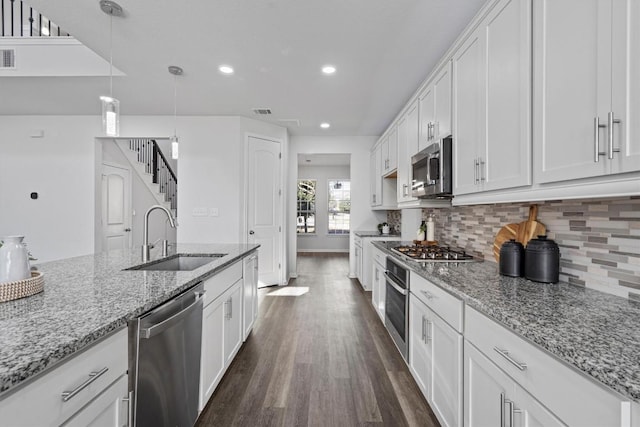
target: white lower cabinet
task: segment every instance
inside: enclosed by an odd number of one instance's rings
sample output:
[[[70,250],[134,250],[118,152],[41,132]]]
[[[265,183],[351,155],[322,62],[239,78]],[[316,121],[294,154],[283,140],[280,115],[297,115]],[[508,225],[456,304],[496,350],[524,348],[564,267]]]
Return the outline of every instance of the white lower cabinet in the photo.
[[[235,284],[213,301],[206,305],[203,312],[203,327],[201,365],[200,392],[200,410],[205,406],[242,343],[242,318],[241,307],[242,281],[238,280]]]
[[[489,426],[528,427],[538,426],[543,427],[564,426],[563,423],[496,366],[471,344],[465,340],[464,347],[464,381],[465,399],[464,425],[468,427],[484,427]]]
[[[128,413],[128,404],[130,403],[122,398],[127,395],[128,385],[128,379],[127,375],[123,375],[114,383],[104,391],[94,400],[81,410],[63,425],[65,427],[116,427],[129,426]]]
[[[58,365],[27,384],[23,388],[0,399],[0,425],[13,427],[66,425],[75,426],[107,426],[120,427],[128,424],[128,378],[127,374],[128,360],[127,346],[128,338],[127,329],[124,328]]]
[[[385,322],[386,285],[384,273],[385,271],[386,255],[378,249],[374,247],[373,249],[372,296],[372,303],[378,315],[383,323]]]
[[[245,341],[252,329],[258,314],[258,270],[259,266],[257,253],[254,254],[244,259],[243,264],[243,326],[243,341]]]
[[[462,426],[462,335],[455,330],[414,295],[410,293],[409,322],[409,363],[412,373],[425,397],[431,406],[438,419],[443,426]]]
[[[631,406],[627,399],[587,378],[587,376],[566,365],[544,351],[472,308],[465,307],[465,406],[465,420],[469,419],[467,426],[478,426],[491,425],[485,422],[484,407],[496,408],[499,396],[487,396],[490,385],[481,385],[487,381],[482,372],[491,370],[493,381],[506,375],[516,387],[515,394],[511,389],[505,388],[508,393],[506,398],[514,402],[515,408],[525,412],[515,412],[516,423],[511,425],[566,425],[586,427],[615,426],[628,426],[625,420],[630,417]],[[506,411],[510,413],[511,405],[507,401]],[[527,423],[519,424],[521,418]]]

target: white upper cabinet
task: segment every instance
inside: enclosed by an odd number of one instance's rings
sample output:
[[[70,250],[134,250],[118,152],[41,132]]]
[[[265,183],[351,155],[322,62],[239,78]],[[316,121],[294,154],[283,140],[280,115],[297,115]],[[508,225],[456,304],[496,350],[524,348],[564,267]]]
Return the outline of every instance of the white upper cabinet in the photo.
[[[456,51],[453,58],[454,174],[454,194],[459,195],[491,190],[511,188],[531,184],[531,126],[530,122],[531,88],[531,0],[502,0],[497,2],[486,17]]]
[[[420,109],[420,135],[418,151],[423,149],[437,140],[451,133],[451,102],[452,98],[451,91],[451,62],[447,61],[443,67],[438,72],[419,97]]]
[[[397,179],[397,202],[400,203],[417,201],[417,199],[411,196],[412,172],[411,157],[418,152],[419,128],[418,103],[414,102],[410,106],[407,111],[398,121],[398,156]]]
[[[534,10],[536,26],[534,30],[534,114],[535,164],[536,181],[543,183],[640,170],[640,70],[640,30],[637,24],[640,19],[640,5],[637,0],[536,0]]]

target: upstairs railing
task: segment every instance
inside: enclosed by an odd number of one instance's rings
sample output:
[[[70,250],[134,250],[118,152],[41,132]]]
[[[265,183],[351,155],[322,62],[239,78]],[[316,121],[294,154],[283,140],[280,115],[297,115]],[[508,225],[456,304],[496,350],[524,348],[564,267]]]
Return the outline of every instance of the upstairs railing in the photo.
[[[24,2],[17,0],[0,0],[0,36],[5,37],[47,37],[51,36],[66,37],[70,36],[66,31],[62,30],[59,26]]]
[[[145,168],[145,172],[152,175],[152,182],[159,185],[161,194],[164,194],[165,201],[169,202],[177,217],[177,178],[155,140],[149,139],[131,139],[129,142],[129,147],[132,151],[137,152],[137,159]]]

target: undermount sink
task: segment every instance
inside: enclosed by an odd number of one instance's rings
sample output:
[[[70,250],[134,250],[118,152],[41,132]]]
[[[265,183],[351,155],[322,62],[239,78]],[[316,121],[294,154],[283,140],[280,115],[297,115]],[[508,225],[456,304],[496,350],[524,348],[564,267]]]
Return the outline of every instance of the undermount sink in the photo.
[[[125,269],[125,270],[146,271],[191,271],[213,261],[218,258],[225,256],[227,254],[178,254],[159,260]]]

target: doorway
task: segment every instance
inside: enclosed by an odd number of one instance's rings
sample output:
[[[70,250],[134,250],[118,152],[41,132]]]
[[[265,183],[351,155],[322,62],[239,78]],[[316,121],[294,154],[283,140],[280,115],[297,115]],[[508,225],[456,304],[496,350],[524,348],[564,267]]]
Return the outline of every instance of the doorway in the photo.
[[[131,247],[131,184],[130,169],[120,165],[109,163],[103,163],[101,176],[102,180],[101,227],[102,231],[102,245],[103,251],[107,251],[119,249],[127,249]]]
[[[298,154],[297,181],[296,218],[296,250],[298,254],[305,253],[349,253],[349,243],[351,207],[351,154],[324,153],[322,154]]]
[[[259,252],[259,270],[258,287],[263,287],[282,284],[283,280],[283,198],[282,185],[283,187],[281,145],[279,141],[248,135],[247,140],[247,179],[246,194],[247,211],[246,220],[247,242],[251,244],[260,244]]]

